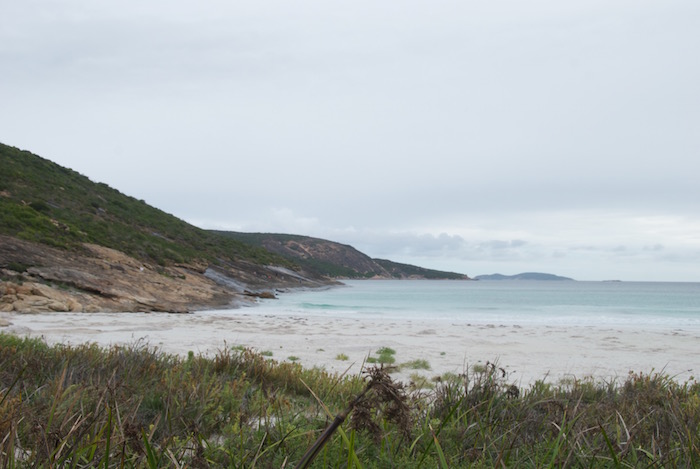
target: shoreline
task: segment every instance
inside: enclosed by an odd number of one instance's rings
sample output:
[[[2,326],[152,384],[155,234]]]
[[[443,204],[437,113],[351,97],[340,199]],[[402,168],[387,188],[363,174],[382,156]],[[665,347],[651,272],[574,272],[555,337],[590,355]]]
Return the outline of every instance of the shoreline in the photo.
[[[645,373],[660,372],[684,382],[700,372],[700,358],[696,352],[700,337],[700,327],[643,327],[505,324],[382,318],[375,319],[333,316],[304,316],[282,313],[268,314],[254,307],[243,309],[202,311],[184,315],[155,313],[0,313],[0,331],[23,336],[42,337],[50,344],[61,343],[76,344],[91,342],[104,346],[142,342],[165,352],[186,356],[190,351],[210,356],[225,347],[250,347],[277,361],[295,361],[308,368],[320,367],[332,372],[358,374],[364,361],[383,346],[396,350],[396,365],[417,360],[426,360],[431,369],[403,369],[391,376],[408,382],[414,372],[427,380],[445,373],[462,373],[471,366],[495,362],[507,372],[509,381],[521,386],[529,386],[539,379],[556,384],[563,380],[587,378],[624,381],[630,371]],[[348,360],[337,359],[342,353]]]

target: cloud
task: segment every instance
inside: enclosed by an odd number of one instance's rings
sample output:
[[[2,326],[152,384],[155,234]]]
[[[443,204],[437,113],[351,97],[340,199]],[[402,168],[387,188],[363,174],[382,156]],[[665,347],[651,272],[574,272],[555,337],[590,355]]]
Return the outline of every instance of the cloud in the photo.
[[[261,2],[212,0],[197,3],[161,0],[113,3],[33,0],[9,3],[0,17],[0,56],[5,68],[0,80],[2,142],[23,147],[204,227],[309,234],[352,244],[370,255],[470,271],[555,269],[556,273],[576,277],[654,275],[698,278],[683,259],[696,259],[700,249],[699,186],[700,70],[696,4],[690,0],[659,2],[550,1],[372,2],[365,0],[342,4],[314,0]]]
[[[370,256],[473,275],[498,272],[512,274],[524,271],[545,271],[584,280],[614,278],[629,280],[680,280],[683,276],[674,277],[673,270],[692,277],[692,270],[700,258],[700,230],[688,233],[689,220],[663,216],[655,217],[627,216],[619,212],[603,213],[594,211],[518,213],[507,215],[500,212],[491,217],[474,218],[473,224],[452,225],[442,231],[437,224],[415,226],[410,230],[400,230],[378,225],[353,226],[330,223],[325,218],[299,214],[288,208],[254,214],[248,224],[225,227],[232,230],[282,232],[306,234],[352,245]]]

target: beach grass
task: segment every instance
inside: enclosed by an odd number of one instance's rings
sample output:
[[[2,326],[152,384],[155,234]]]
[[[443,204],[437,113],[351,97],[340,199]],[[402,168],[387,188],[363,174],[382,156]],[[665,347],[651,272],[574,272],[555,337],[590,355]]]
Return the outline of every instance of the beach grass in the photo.
[[[190,353],[184,357],[167,354],[142,342],[103,349],[95,344],[50,346],[41,340],[0,334],[0,468],[36,467],[296,467],[333,422],[339,421],[303,467],[441,467],[696,467],[700,465],[700,385],[693,379],[681,383],[662,373],[633,373],[619,381],[574,380],[556,384],[539,381],[527,388],[517,387],[499,365],[491,362],[434,379],[431,386],[414,389],[392,381],[382,364],[367,368],[362,376],[339,376],[317,368],[306,369],[296,362],[270,360],[250,349],[223,349],[211,357]]]
[[[395,356],[396,352],[395,350],[389,347],[381,347],[375,351],[375,356],[368,356],[366,359],[366,363],[371,364],[376,364],[389,365],[394,364],[396,360]]]
[[[424,359],[416,359],[400,364],[400,368],[404,369],[421,370],[430,370],[431,367],[428,361]]]

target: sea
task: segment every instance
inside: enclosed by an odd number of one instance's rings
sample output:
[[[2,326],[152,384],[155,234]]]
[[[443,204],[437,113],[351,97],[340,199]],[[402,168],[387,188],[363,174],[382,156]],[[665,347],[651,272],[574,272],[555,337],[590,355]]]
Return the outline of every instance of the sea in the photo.
[[[494,281],[419,280],[346,280],[342,286],[319,290],[306,290],[280,294],[277,300],[263,300],[258,306],[258,313],[309,316],[344,317],[398,320],[428,320],[480,324],[562,325],[636,327],[687,328],[700,327],[700,283],[664,282],[503,280]]]

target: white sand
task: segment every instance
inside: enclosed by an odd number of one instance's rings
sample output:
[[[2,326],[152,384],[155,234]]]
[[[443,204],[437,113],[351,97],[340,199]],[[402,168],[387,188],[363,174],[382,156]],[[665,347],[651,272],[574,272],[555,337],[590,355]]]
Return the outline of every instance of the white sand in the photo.
[[[364,359],[381,346],[396,349],[396,363],[425,358],[431,366],[430,370],[405,370],[395,376],[405,379],[413,372],[429,377],[448,372],[461,373],[468,366],[495,360],[508,371],[511,380],[524,386],[540,378],[555,383],[562,378],[580,378],[591,376],[608,380],[613,378],[624,379],[630,370],[641,372],[663,371],[683,381],[700,371],[700,329],[595,327],[585,326],[540,326],[509,324],[477,324],[431,321],[362,320],[348,317],[329,318],[316,316],[305,317],[263,314],[254,307],[229,311],[202,312],[184,315],[157,313],[63,313],[28,314],[0,313],[0,323],[9,323],[0,330],[21,335],[42,336],[50,343],[70,343],[95,342],[103,345],[144,341],[167,352],[185,354],[191,350],[197,353],[211,354],[225,346],[243,345],[272,353],[275,360],[283,361],[294,355],[306,367],[319,366],[331,371],[358,373]],[[341,353],[350,357],[346,362],[335,358]]]

